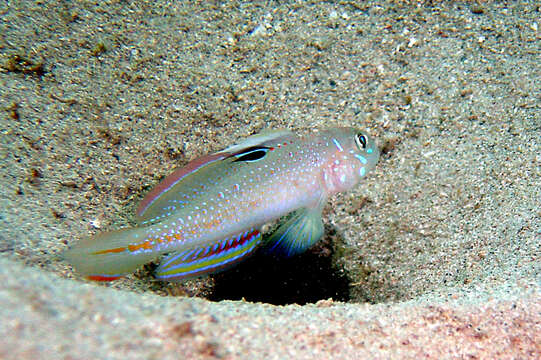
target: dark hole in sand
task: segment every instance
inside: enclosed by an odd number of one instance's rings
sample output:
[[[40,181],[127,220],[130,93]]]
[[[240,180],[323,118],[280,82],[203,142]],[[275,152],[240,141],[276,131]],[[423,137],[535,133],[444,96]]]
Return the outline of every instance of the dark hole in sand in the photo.
[[[257,254],[231,269],[222,273],[214,275],[214,285],[207,298],[212,301],[245,299],[246,301],[267,303],[276,305],[297,304],[301,305],[331,298],[336,301],[346,302],[350,300],[350,280],[343,269],[336,266],[333,262],[333,250],[329,240],[316,245],[303,254],[287,258],[270,256],[265,254]]]

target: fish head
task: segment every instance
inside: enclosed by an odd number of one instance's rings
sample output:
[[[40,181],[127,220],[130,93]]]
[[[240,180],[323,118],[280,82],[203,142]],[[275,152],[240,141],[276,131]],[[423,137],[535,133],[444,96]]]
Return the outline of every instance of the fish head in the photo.
[[[338,128],[327,131],[325,135],[327,142],[330,147],[327,158],[322,167],[322,182],[328,194],[334,193],[348,190],[355,186],[366,174],[376,166],[379,158],[380,152],[374,139],[364,131],[359,130],[352,128]]]

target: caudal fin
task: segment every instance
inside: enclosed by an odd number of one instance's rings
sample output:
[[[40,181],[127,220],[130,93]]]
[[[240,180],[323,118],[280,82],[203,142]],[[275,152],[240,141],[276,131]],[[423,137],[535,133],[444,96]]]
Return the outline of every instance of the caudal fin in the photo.
[[[133,272],[142,265],[155,259],[159,254],[156,253],[146,248],[147,243],[142,242],[144,238],[143,228],[130,228],[132,229],[117,230],[81,240],[64,253],[64,258],[75,267],[76,271],[92,280],[101,281],[112,281]]]

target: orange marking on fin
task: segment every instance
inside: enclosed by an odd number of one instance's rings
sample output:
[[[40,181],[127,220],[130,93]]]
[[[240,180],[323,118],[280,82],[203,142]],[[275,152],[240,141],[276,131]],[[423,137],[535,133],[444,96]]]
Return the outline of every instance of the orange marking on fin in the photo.
[[[107,249],[105,250],[97,251],[91,254],[98,255],[110,253],[120,253],[125,251],[126,249],[125,247],[121,247],[119,248]]]
[[[165,237],[167,241],[167,242],[171,243],[172,242],[176,239],[177,239],[177,235],[175,233],[174,237],[170,235],[166,235]]]
[[[90,275],[86,277],[90,280],[97,281],[113,281],[123,277],[124,276],[116,276],[98,275]]]
[[[148,240],[140,244],[134,245],[128,245],[128,249],[130,252],[134,252],[140,249],[150,250],[153,246],[151,242]]]

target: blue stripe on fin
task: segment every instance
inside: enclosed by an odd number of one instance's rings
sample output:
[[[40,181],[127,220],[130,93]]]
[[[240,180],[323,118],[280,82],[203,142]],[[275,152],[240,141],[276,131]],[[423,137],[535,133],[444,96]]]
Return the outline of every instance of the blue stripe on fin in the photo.
[[[228,243],[228,239],[224,239],[226,240],[222,240],[221,249],[222,250],[224,250]]]
[[[245,236],[235,236],[233,242],[222,248],[222,246],[215,247],[214,244],[204,246],[203,247],[169,255],[165,258],[157,269],[155,273],[156,278],[168,281],[179,281],[220,271],[240,261],[253,252],[257,247],[261,241],[261,235],[258,230],[252,231],[241,234]],[[215,244],[222,245],[227,241],[219,240]],[[204,249],[211,249],[208,253],[201,251]]]

